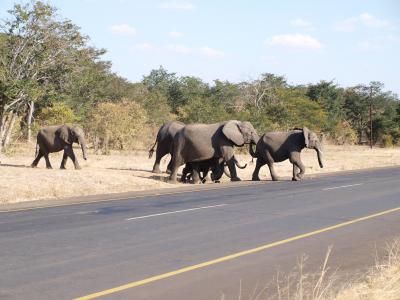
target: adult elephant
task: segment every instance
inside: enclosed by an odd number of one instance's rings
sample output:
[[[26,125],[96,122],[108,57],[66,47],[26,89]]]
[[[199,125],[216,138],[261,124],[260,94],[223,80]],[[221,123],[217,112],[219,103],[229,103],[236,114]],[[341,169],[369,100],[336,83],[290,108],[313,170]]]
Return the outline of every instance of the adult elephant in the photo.
[[[208,124],[195,124],[187,125],[180,130],[175,136],[173,146],[171,165],[172,171],[170,177],[171,183],[176,183],[177,179],[177,171],[180,166],[188,162],[197,162],[215,158],[221,159],[227,163],[231,177],[231,181],[239,181],[236,171],[234,157],[234,146],[240,147],[246,144],[257,143],[259,138],[254,128],[250,122],[243,122],[235,120],[231,120],[220,123]],[[198,168],[195,166],[193,169],[193,180],[195,183],[200,181]]]
[[[181,122],[177,121],[171,121],[161,126],[157,134],[156,140],[155,142],[149,151],[149,158],[151,158],[155,150],[154,149],[157,144],[156,159],[153,168],[152,173],[161,173],[160,166],[160,162],[162,158],[167,154],[171,154],[171,148],[174,137],[177,132],[185,126],[185,124]],[[171,160],[167,167],[167,172],[171,172]]]
[[[224,173],[227,177],[232,178],[228,170],[226,170],[226,162],[221,158],[213,158],[207,160],[195,162],[188,162],[182,171],[181,182],[189,182],[193,174],[193,169],[197,169],[200,177],[200,182],[205,183],[207,175],[211,170],[211,181],[218,182]],[[246,168],[247,164],[243,165],[240,165],[235,156],[233,158],[236,166],[241,169]],[[200,183],[198,182],[192,182],[195,183]]]
[[[49,158],[49,153],[58,152],[64,149],[64,153],[61,164],[61,169],[65,169],[66,162],[69,156],[74,164],[75,169],[81,169],[74,153],[72,145],[76,143],[80,144],[83,153],[83,157],[86,161],[87,157],[86,143],[83,130],[79,127],[66,125],[56,125],[54,126],[49,126],[41,129],[37,134],[36,157],[32,163],[33,168],[37,167],[39,161],[44,155],[46,162],[46,168],[51,169],[52,167]]]
[[[303,129],[297,128],[288,132],[269,132],[264,134],[260,139],[256,146],[256,153],[250,145],[250,152],[253,157],[257,158],[255,169],[252,176],[252,180],[259,181],[259,170],[263,165],[267,164],[270,170],[272,180],[277,181],[278,177],[274,169],[273,164],[275,162],[282,162],[288,158],[293,165],[293,173],[292,180],[294,181],[301,180],[305,172],[305,167],[301,160],[300,154],[303,148],[316,149],[319,164],[321,168],[323,168],[321,144],[316,133],[312,132],[307,127],[301,128]],[[301,172],[297,172],[299,168]]]

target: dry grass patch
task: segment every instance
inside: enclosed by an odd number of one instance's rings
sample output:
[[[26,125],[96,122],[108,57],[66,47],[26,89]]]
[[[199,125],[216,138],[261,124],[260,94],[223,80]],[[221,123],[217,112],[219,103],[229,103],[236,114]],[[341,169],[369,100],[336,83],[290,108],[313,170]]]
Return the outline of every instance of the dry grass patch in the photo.
[[[74,150],[83,169],[75,172],[71,160],[67,164],[68,170],[58,170],[61,160],[62,153],[51,154],[50,159],[54,169],[50,170],[45,169],[44,159],[41,160],[37,169],[33,169],[29,167],[34,158],[34,144],[13,149],[8,154],[1,156],[0,175],[0,203],[8,203],[39,199],[57,198],[75,196],[133,191],[175,187],[180,185],[174,185],[167,183],[167,174],[151,174],[154,159],[148,159],[147,151],[113,152],[109,156],[89,154],[87,162],[83,160],[79,149]],[[304,150],[301,157],[306,166],[306,175],[374,167],[400,165],[400,150],[395,148],[388,149],[376,148],[372,150],[367,147],[359,146],[333,146],[327,145],[324,152],[324,169],[319,169],[315,151],[311,150]],[[287,161],[276,165],[276,170],[279,176],[291,176],[292,168],[290,163]],[[256,164],[249,164],[245,170],[238,170],[238,175],[244,180],[249,180]],[[260,179],[265,180],[270,180],[268,167],[264,166],[260,172]],[[239,154],[238,157],[241,163],[249,163],[251,159],[250,155]],[[162,162],[162,167],[165,171],[169,158],[165,157]],[[224,176],[222,181],[229,181]]]
[[[348,283],[344,283],[348,278],[342,278],[338,275],[340,270],[331,270],[328,263],[332,248],[329,248],[319,271],[312,273],[306,272],[307,262],[307,256],[303,255],[294,269],[286,275],[282,274],[278,274],[275,280],[262,287],[255,286],[252,292],[249,296],[243,295],[240,283],[239,290],[238,300],[400,300],[400,239],[397,239],[387,245],[384,257],[377,260],[376,265],[372,267],[365,273],[356,277]],[[224,294],[220,300],[225,300]]]

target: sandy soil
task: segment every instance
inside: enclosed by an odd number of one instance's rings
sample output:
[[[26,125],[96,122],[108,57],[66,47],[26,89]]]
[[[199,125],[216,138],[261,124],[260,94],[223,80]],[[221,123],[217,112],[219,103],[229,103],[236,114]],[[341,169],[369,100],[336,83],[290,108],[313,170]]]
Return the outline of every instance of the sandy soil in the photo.
[[[71,160],[67,164],[67,170],[58,170],[61,160],[61,153],[51,155],[50,159],[54,169],[46,170],[44,159],[39,162],[38,168],[34,169],[29,167],[34,157],[34,146],[19,149],[12,154],[1,157],[0,172],[0,203],[12,203],[39,199],[60,198],[64,197],[155,189],[176,187],[183,184],[173,185],[167,182],[167,174],[154,174],[150,172],[155,159],[148,159],[146,152],[115,152],[108,156],[90,154],[88,161],[83,160],[79,149],[75,150],[83,170],[74,170]],[[326,145],[324,151],[324,169],[319,168],[315,151],[306,149],[302,153],[302,159],[306,167],[306,174],[311,174],[385,166],[400,165],[400,149],[396,148],[387,149],[377,148],[372,149],[362,146],[338,146]],[[291,176],[292,169],[291,164],[287,161],[276,165],[276,170],[279,176]],[[245,170],[238,170],[238,175],[243,180],[250,180],[255,164],[249,164]],[[270,180],[268,166],[261,168],[260,176],[261,180]],[[248,163],[251,159],[250,155],[236,155],[242,163]],[[162,162],[162,167],[164,171],[169,158],[165,157]],[[222,181],[230,180],[225,177]]]

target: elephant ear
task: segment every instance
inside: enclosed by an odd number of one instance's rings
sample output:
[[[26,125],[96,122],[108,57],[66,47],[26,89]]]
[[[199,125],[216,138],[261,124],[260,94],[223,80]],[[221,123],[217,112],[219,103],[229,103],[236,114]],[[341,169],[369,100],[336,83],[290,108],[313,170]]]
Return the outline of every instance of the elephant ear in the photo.
[[[59,130],[59,135],[61,140],[65,142],[67,144],[72,144],[72,139],[70,129],[67,125],[63,125]]]
[[[229,121],[223,126],[222,131],[225,136],[236,145],[238,146],[242,146],[244,143],[245,142],[242,134],[239,128],[239,122],[237,121],[232,121],[234,120],[230,121]]]
[[[302,131],[303,129],[303,131],[305,143],[305,145],[308,149],[309,145],[309,134],[310,132],[308,128],[307,127],[303,127]]]

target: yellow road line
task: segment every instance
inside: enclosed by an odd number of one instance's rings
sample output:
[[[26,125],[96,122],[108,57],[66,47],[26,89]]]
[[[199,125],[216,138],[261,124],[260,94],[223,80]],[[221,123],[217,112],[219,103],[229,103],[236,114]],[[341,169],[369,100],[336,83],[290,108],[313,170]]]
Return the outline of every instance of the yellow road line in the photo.
[[[267,244],[251,249],[243,251],[198,264],[182,268],[177,270],[154,276],[141,280],[129,283],[113,288],[98,292],[92,294],[77,298],[74,300],[86,300],[93,299],[143,285],[163,279],[198,269],[217,264],[223,262],[271,248],[305,238],[329,231],[350,225],[356,223],[391,213],[400,211],[400,207],[394,208],[374,214],[355,219],[327,227],[303,234],[279,241]]]

